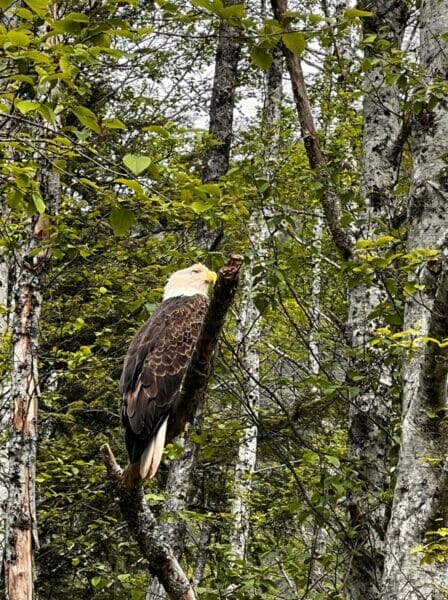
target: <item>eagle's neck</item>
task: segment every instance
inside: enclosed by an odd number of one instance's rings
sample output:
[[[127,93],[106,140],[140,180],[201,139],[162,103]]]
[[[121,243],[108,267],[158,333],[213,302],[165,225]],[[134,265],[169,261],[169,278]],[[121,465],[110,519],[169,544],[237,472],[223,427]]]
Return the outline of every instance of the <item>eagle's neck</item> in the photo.
[[[171,288],[167,286],[164,292],[163,301],[173,298],[183,296],[187,296],[189,297],[197,295],[201,295],[207,297],[207,293],[198,291],[198,290],[187,287],[181,287]]]

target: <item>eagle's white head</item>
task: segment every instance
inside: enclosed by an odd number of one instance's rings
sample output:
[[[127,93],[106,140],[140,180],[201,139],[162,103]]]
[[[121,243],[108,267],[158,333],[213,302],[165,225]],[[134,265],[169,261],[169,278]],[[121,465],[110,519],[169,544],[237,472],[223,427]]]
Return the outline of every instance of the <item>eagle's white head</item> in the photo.
[[[207,296],[209,284],[215,283],[217,277],[216,273],[210,270],[202,264],[198,263],[184,269],[174,272],[170,277],[164,289],[164,293],[163,300],[180,296],[192,296],[197,294],[201,294]]]

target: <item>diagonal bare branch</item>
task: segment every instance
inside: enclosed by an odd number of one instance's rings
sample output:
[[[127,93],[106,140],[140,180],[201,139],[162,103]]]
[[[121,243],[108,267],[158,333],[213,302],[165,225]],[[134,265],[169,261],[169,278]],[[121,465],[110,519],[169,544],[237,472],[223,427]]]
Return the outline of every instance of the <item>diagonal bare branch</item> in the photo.
[[[326,160],[321,148],[319,138],[314,123],[300,59],[282,43],[283,53],[285,57],[290,77],[293,94],[306,152],[310,166],[319,176],[325,178],[325,184],[321,196],[321,201],[327,224],[335,244],[344,259],[349,260],[355,257],[354,243],[348,231],[340,225],[340,210],[338,197],[336,192],[326,177]],[[284,14],[287,10],[287,0],[270,0],[275,18],[281,23]]]

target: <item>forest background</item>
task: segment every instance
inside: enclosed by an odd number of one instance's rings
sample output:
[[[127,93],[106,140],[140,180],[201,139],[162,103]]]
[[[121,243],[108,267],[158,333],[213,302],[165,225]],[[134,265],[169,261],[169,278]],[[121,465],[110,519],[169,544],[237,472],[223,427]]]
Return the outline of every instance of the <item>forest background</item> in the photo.
[[[438,599],[448,598],[448,445],[446,407],[448,283],[446,260],[448,221],[448,117],[447,94],[448,4],[446,0],[361,0],[356,6],[330,0],[247,2],[213,0],[49,2],[1,0],[0,152],[2,197],[0,222],[1,438],[0,471],[2,593],[6,599],[154,599],[166,596],[129,531],[109,486],[98,448],[108,441],[122,465],[126,460],[119,423],[120,400],[117,388],[123,357],[132,335],[158,304],[167,275],[198,260],[217,271],[235,251],[245,257],[239,293],[228,317],[205,402],[187,439],[170,443],[159,476],[145,488],[146,500],[200,598]]]

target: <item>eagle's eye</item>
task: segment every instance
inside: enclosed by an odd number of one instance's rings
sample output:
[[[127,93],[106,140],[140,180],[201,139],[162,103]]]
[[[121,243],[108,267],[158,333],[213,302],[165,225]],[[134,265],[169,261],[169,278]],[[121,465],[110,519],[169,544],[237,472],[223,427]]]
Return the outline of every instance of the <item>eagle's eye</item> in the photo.
[[[193,269],[192,268],[191,273],[196,274],[200,273],[200,270],[198,269]]]

